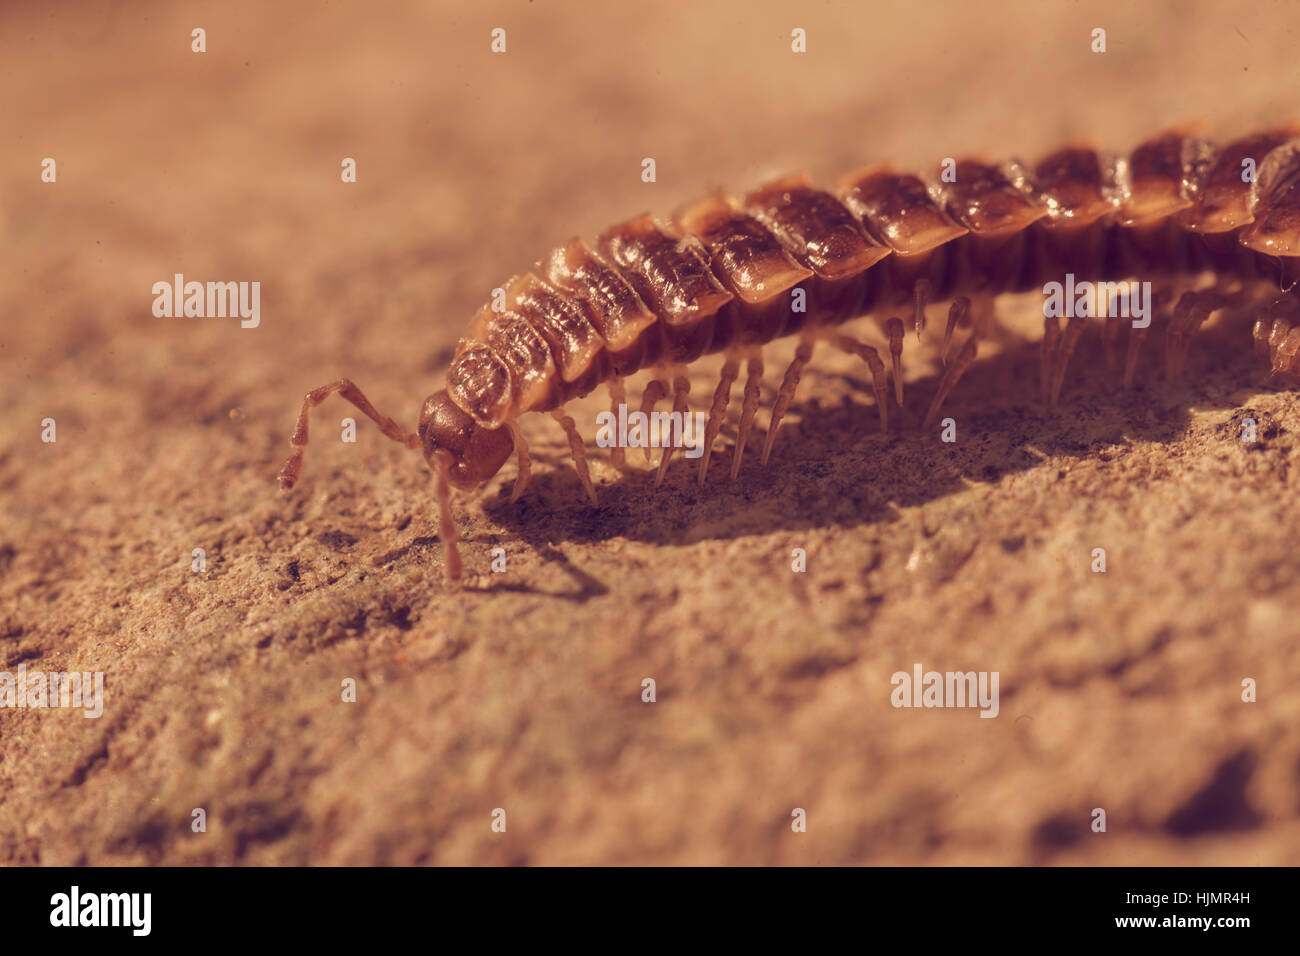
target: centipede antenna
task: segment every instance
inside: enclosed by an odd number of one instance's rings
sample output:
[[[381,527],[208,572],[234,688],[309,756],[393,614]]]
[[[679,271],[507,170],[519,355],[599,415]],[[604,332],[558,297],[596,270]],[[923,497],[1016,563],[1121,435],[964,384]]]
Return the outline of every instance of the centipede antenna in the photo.
[[[435,494],[439,510],[439,537],[444,547],[444,561],[447,579],[451,581],[458,581],[462,574],[462,564],[457,542],[459,538],[453,517],[451,495],[448,473],[450,466],[449,456],[439,452],[434,472]]]
[[[320,405],[331,395],[336,393],[352,404],[378,425],[385,437],[414,449],[420,448],[420,439],[417,433],[407,433],[392,419],[378,411],[355,384],[350,379],[342,379],[309,391],[303,400],[295,428],[289,440],[294,452],[282,467],[277,477],[282,489],[287,491],[293,488],[300,474],[309,437],[309,417],[311,409]]]

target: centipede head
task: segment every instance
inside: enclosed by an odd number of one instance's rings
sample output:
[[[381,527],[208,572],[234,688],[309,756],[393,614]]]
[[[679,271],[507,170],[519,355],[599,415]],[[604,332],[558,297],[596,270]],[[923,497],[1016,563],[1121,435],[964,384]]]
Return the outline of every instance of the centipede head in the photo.
[[[513,449],[513,438],[507,427],[493,429],[482,427],[468,414],[456,405],[445,389],[428,396],[423,406],[417,429],[426,459],[434,469],[444,469],[449,482],[458,489],[471,490],[494,475],[509,457]]]

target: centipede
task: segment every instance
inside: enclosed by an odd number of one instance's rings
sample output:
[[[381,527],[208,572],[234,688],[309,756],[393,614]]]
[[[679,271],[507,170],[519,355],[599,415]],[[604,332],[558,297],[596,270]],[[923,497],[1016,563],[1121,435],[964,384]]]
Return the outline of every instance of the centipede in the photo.
[[[640,407],[647,414],[669,399],[678,414],[689,410],[690,365],[718,353],[723,361],[708,413],[696,479],[703,488],[742,366],[746,375],[729,476],[737,481],[762,395],[765,345],[789,337],[798,343],[777,389],[758,459],[766,466],[804,370],[820,344],[852,355],[867,365],[882,433],[902,421],[905,316],[921,342],[931,304],[951,302],[938,353],[943,366],[920,427],[927,430],[997,322],[994,309],[972,307],[1003,293],[1028,292],[1069,274],[1104,283],[1150,277],[1169,289],[1201,276],[1212,286],[1157,296],[1157,324],[1128,326],[1114,314],[1045,315],[1037,389],[1040,402],[1057,405],[1072,356],[1089,326],[1099,329],[1106,362],[1127,389],[1133,387],[1142,348],[1154,329],[1163,328],[1165,377],[1179,379],[1195,332],[1217,311],[1252,317],[1253,351],[1278,387],[1300,386],[1300,175],[1300,125],[1292,123],[1216,146],[1190,125],[1162,132],[1125,155],[1103,152],[1090,142],[1066,145],[1032,165],[1015,160],[946,159],[926,178],[881,164],[863,167],[821,190],[804,174],[781,177],[737,197],[720,191],[663,219],[646,212],[602,232],[592,244],[575,237],[502,285],[472,319],[447,368],[445,386],[425,399],[414,433],[378,411],[350,379],[339,380],[306,393],[290,442],[293,452],[277,476],[282,489],[293,489],[303,466],[310,410],[335,393],[353,404],[390,439],[422,452],[433,474],[446,576],[453,582],[463,575],[451,492],[479,489],[514,456],[519,467],[510,500],[518,500],[529,483],[532,463],[519,420],[527,412],[549,413],[564,432],[580,486],[596,506],[585,441],[565,405],[605,385],[615,408],[626,404],[626,379],[649,369]],[[876,321],[886,354],[843,328],[858,317]],[[653,482],[663,483],[675,449],[662,449]],[[613,464],[626,466],[625,448],[610,448]]]

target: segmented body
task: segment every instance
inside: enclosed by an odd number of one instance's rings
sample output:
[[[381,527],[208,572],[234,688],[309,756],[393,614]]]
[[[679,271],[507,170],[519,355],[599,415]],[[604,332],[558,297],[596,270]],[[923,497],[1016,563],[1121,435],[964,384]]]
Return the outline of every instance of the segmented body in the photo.
[[[484,306],[449,369],[448,388],[454,401],[484,427],[495,428],[525,412],[552,410],[604,383],[648,367],[687,364],[708,353],[727,351],[826,326],[909,300],[918,281],[927,280],[935,297],[1032,289],[1068,272],[1098,280],[1205,270],[1274,280],[1284,289],[1300,279],[1300,144],[1292,127],[1249,136],[1217,150],[1187,132],[1171,131],[1142,144],[1125,159],[1108,159],[1089,147],[1062,148],[1028,170],[1015,163],[955,162],[930,181],[875,166],[846,177],[835,192],[816,189],[800,176],[771,183],[737,200],[719,195],[682,210],[667,224],[645,215],[613,227],[590,245],[575,238],[536,266],[505,283],[503,307]],[[1257,175],[1242,176],[1249,159]]]
[[[607,230],[591,245],[575,238],[505,284],[475,317],[448,370],[447,388],[427,398],[415,433],[378,412],[349,379],[308,392],[290,441],[295,450],[279,474],[283,488],[292,488],[302,467],[310,408],[338,393],[375,421],[387,437],[423,452],[434,472],[448,576],[461,575],[450,488],[474,488],[497,472],[513,451],[519,466],[513,497],[527,487],[531,459],[517,419],[527,411],[549,411],[564,428],[579,478],[593,505],[597,496],[587,468],[584,439],[563,405],[607,383],[616,406],[625,400],[624,378],[644,368],[656,370],[641,399],[643,413],[671,394],[674,413],[687,411],[690,363],[711,352],[726,355],[708,415],[697,479],[702,485],[742,362],[747,372],[730,476],[736,478],[759,403],[763,345],[786,335],[800,340],[776,395],[762,451],[764,463],[816,343],[824,342],[863,359],[871,371],[881,430],[889,428],[889,378],[895,403],[902,405],[903,320],[885,321],[892,370],[872,347],[843,333],[842,322],[910,302],[918,338],[930,299],[953,299],[942,348],[944,367],[924,421],[930,425],[962,373],[973,363],[985,322],[975,320],[970,299],[1042,287],[1072,274],[1094,284],[1132,278],[1162,283],[1166,376],[1180,374],[1191,336],[1214,311],[1245,302],[1249,286],[1272,286],[1271,302],[1257,309],[1254,348],[1281,381],[1300,382],[1300,294],[1290,293],[1300,277],[1300,126],[1264,131],[1217,149],[1185,129],[1162,133],[1123,157],[1106,157],[1087,146],[1066,146],[1027,169],[1016,162],[944,161],[930,181],[883,166],[860,169],[826,192],[797,176],[770,183],[738,199],[718,194],[679,211],[667,224],[645,214]],[[1058,316],[1046,307],[1039,388],[1043,399],[1054,404],[1089,314],[1073,314],[1063,331]],[[1148,329],[1134,322],[1124,364],[1125,385],[1131,385]],[[1173,286],[1207,270],[1218,274],[1212,291],[1184,291],[1169,310]],[[1108,359],[1115,366],[1120,324],[1111,311],[1101,332]],[[947,350],[956,329],[969,325],[971,333],[951,362]],[[661,482],[674,452],[662,450],[656,480]]]

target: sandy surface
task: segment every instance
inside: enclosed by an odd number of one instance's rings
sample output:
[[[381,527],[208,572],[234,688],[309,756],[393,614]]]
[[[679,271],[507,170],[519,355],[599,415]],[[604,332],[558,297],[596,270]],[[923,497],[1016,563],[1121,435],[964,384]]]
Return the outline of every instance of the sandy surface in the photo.
[[[950,404],[960,439],[947,446],[914,430],[935,382],[932,358],[909,352],[909,431],[881,438],[862,367],[824,354],[807,374],[771,465],[728,483],[724,453],[703,492],[680,466],[657,493],[643,470],[622,475],[598,457],[599,510],[583,503],[556,426],[526,419],[537,467],[527,498],[508,504],[513,465],[457,508],[471,577],[462,591],[445,586],[428,468],[362,419],[355,445],[337,440],[350,407],[335,398],[318,411],[302,483],[286,496],[272,482],[303,392],[345,374],[407,428],[441,378],[458,334],[495,285],[558,243],[650,208],[663,213],[714,188],[804,168],[821,179],[878,159],[915,167],[982,150],[1030,157],[1076,136],[1122,150],[1162,126],[1201,117],[1222,137],[1295,108],[1300,11],[1290,4],[1016,4],[717,4],[554,4],[449,4],[382,16],[352,4],[87,5],[80,13],[7,3],[0,24],[0,237],[0,388],[0,669],[103,671],[107,697],[99,720],[68,710],[0,710],[0,863],[918,863],[1300,863],[1300,558],[1296,553],[1300,399],[1263,386],[1241,323],[1219,323],[1194,347],[1185,386],[1160,383],[1158,345],[1130,395],[1102,365],[1095,333],[1081,348],[1059,413],[1033,402],[1037,347],[1012,337],[964,378]],[[1001,713],[892,708],[890,674],[924,668],[999,672]],[[261,321],[154,318],[152,284],[180,272],[193,279],[261,282]],[[998,303],[1010,328],[1036,308],[1033,300]],[[712,388],[715,361],[692,381],[698,408]],[[1258,443],[1237,440],[1246,416],[1261,423]],[[808,30],[808,53],[790,53],[791,28]],[[494,26],[507,28],[507,54],[488,51]],[[603,393],[570,409],[591,424]],[[357,159],[358,183],[340,183],[342,158]],[[1088,50],[1096,26],[1108,29],[1108,53]],[[207,53],[190,52],[193,27],[207,29]],[[42,158],[57,160],[57,182],[40,182]],[[645,156],[656,158],[658,182],[640,181]],[[766,405],[787,350],[770,361]],[[1093,808],[1107,810],[1107,832],[1090,831]],[[807,573],[791,572],[792,549],[807,551]],[[791,832],[792,809],[807,811],[807,833]],[[1258,681],[1258,702],[1240,700],[1245,677]],[[56,419],[57,442],[41,442],[42,419]],[[486,573],[498,545],[509,571]],[[1100,546],[1108,572],[1089,571]]]

